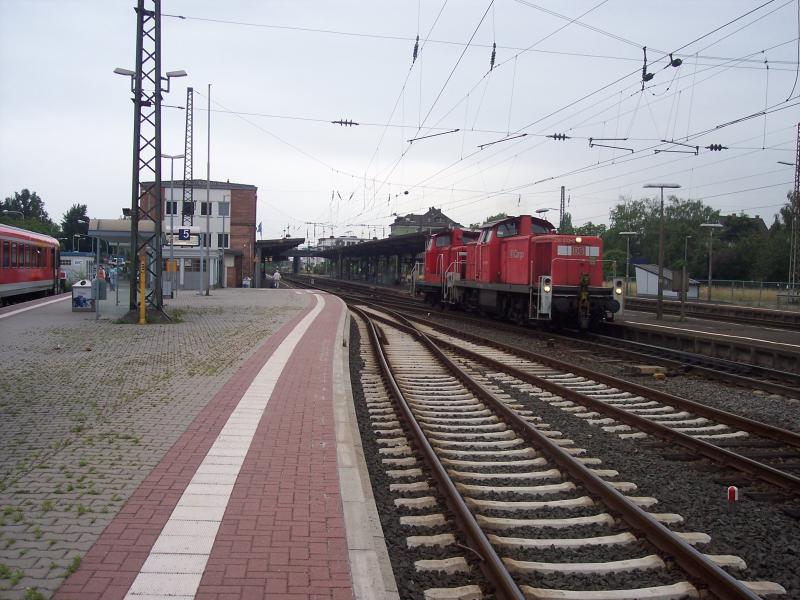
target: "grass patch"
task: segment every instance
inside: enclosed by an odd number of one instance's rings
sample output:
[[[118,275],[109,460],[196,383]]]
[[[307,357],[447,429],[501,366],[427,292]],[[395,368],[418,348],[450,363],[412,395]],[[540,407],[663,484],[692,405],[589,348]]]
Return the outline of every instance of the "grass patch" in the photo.
[[[25,591],[23,598],[23,600],[44,600],[44,596],[38,591],[36,587],[28,587]]]
[[[65,571],[66,577],[76,572],[79,567],[81,563],[81,559],[80,555],[76,555],[67,567]]]

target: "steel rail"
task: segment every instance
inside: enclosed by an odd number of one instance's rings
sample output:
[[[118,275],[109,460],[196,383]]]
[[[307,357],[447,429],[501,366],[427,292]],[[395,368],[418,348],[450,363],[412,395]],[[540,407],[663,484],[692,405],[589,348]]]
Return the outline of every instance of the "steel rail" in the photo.
[[[716,595],[727,600],[757,600],[759,596],[665,526],[644,510],[611,486],[578,460],[568,454],[510,408],[492,392],[474,379],[448,357],[444,353],[438,345],[408,322],[404,317],[396,315],[404,324],[391,323],[391,325],[416,336],[440,361],[449,371],[482,400],[503,416],[513,429],[597,497],[610,509],[618,513],[628,526],[643,533],[650,543],[669,556],[684,570],[701,581]],[[501,365],[504,371],[509,372],[509,368]]]
[[[684,398],[570,363],[512,345],[498,342],[417,317],[407,317],[411,320],[416,321],[448,334],[464,338],[514,354],[523,358],[573,373],[616,388],[653,399],[666,404],[682,408],[725,424],[730,425],[766,438],[781,442],[796,448],[800,448],[800,434],[706,405]]]
[[[350,309],[360,315],[367,326],[374,351],[386,383],[390,388],[400,410],[428,467],[436,479],[448,505],[455,515],[464,532],[472,543],[472,548],[482,560],[481,566],[489,579],[507,600],[525,600],[525,596],[515,582],[478,523],[442,464],[417,421],[395,379],[382,348],[377,329],[374,324],[372,317],[357,307],[348,304]]]

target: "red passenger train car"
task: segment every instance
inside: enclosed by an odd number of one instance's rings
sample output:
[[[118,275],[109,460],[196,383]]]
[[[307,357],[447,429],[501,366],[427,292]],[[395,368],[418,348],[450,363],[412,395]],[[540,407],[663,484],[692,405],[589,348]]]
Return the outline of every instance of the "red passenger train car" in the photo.
[[[6,225],[0,224],[0,300],[4,305],[13,298],[28,295],[48,295],[58,292],[59,250],[59,244],[56,239],[42,234]]]
[[[620,307],[622,288],[620,281],[612,287],[603,287],[602,240],[598,237],[559,234],[550,222],[527,215],[515,216],[485,224],[479,232],[457,229],[431,235],[425,252],[424,277],[418,286],[428,302],[445,303],[469,310],[488,313],[516,322],[543,321],[589,328],[604,320],[611,320]]]

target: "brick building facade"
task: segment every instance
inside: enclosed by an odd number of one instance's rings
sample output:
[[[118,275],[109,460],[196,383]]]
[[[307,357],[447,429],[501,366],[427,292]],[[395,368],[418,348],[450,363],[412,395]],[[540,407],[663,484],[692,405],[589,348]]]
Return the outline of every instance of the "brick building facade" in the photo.
[[[225,287],[242,287],[243,277],[253,278],[256,217],[257,188],[253,185],[214,181],[210,182],[207,204],[206,180],[192,180],[188,182],[193,191],[194,213],[191,224],[186,226],[191,232],[191,245],[182,245],[178,237],[178,229],[184,228],[182,214],[183,180],[175,180],[173,188],[170,181],[162,181],[162,227],[164,242],[162,249],[165,265],[165,279],[167,279],[166,267],[170,254],[170,240],[174,241],[172,251],[176,264],[176,288],[181,289],[200,289],[201,270],[208,274],[210,284]],[[210,256],[210,269],[204,265],[206,254]],[[149,203],[147,196],[142,204]],[[207,226],[211,236],[206,236]]]

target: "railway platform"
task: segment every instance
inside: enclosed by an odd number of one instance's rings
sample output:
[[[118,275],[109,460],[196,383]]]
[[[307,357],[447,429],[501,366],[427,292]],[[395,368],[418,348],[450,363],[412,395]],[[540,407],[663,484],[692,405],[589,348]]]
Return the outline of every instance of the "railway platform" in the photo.
[[[0,353],[12,356],[19,347],[11,340],[30,336],[41,340],[34,345],[51,345],[63,332],[65,322],[105,331],[101,341],[89,334],[73,348],[59,347],[79,354],[101,346],[108,356],[92,355],[93,362],[119,361],[101,370],[114,380],[135,363],[122,359],[120,346],[148,336],[147,348],[166,346],[162,355],[151,355],[150,372],[177,372],[177,379],[129,397],[105,387],[117,402],[105,416],[68,431],[71,444],[56,446],[55,459],[46,459],[40,447],[33,451],[43,472],[67,473],[70,484],[64,486],[32,469],[15,479],[6,468],[0,503],[19,506],[22,517],[15,542],[0,552],[0,562],[18,567],[20,584],[12,588],[5,582],[0,597],[23,598],[26,588],[61,600],[187,598],[394,599],[397,594],[364,461],[351,397],[347,343],[350,322],[343,302],[327,294],[301,290],[216,290],[211,299],[185,294],[172,309],[185,322],[143,327],[82,320],[70,312],[69,302],[48,302],[0,320],[4,341]],[[51,448],[64,429],[46,424],[38,406],[43,447]],[[183,346],[201,344],[205,371],[186,374],[185,369],[202,370],[196,355],[182,363]],[[81,412],[89,412],[97,388],[89,381]],[[13,448],[10,428],[5,429],[3,444]],[[62,414],[68,425],[75,422],[74,415]],[[177,342],[171,333],[187,335]],[[14,527],[8,518],[2,527]]]

